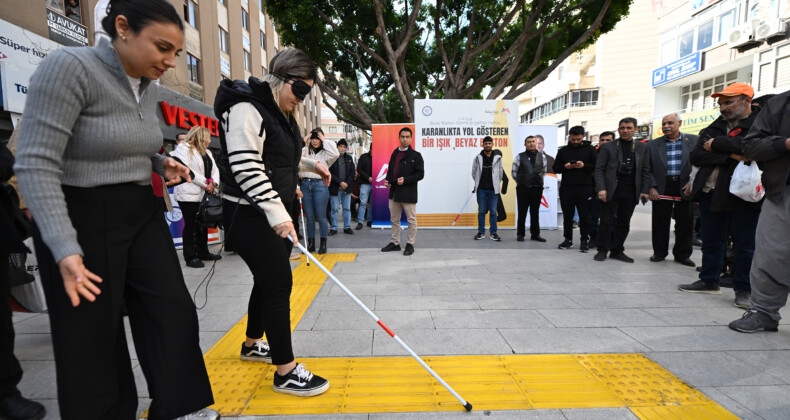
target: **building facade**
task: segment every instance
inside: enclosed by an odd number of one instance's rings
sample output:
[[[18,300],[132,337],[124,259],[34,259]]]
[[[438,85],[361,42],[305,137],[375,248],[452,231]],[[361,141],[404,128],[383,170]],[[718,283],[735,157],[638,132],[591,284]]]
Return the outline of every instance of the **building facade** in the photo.
[[[517,98],[519,102],[520,124],[553,125],[557,127],[558,145],[564,146],[568,128],[579,125],[586,127],[588,138],[594,142],[602,131],[616,131],[618,121],[625,117],[633,117],[648,128],[653,115],[654,92],[650,84],[651,71],[654,67],[653,58],[658,52],[657,44],[658,34],[657,15],[649,1],[634,1],[628,16],[621,20],[612,31],[603,35],[591,46],[570,56],[543,81]]]
[[[677,112],[684,121],[683,130],[695,134],[719,116],[715,100],[709,96],[734,82],[743,82],[754,86],[755,98],[765,94],[782,92],[790,88],[790,44],[787,21],[790,16],[790,0],[682,0],[666,1],[660,3],[658,53],[653,74],[652,84],[655,90],[654,120],[658,121],[666,114]],[[661,133],[654,133],[657,138]]]
[[[323,102],[321,105],[321,126],[324,131],[326,137],[335,141],[345,138],[349,145],[349,149],[348,153],[352,155],[355,161],[357,160],[360,155],[370,150],[371,144],[371,137],[370,133],[352,125],[339,120],[333,110]],[[336,109],[335,101],[331,98],[327,97],[327,101]]]
[[[167,71],[159,80],[161,86],[165,86],[167,98],[161,98],[169,107],[162,104],[160,119],[166,139],[176,131],[167,129],[169,120],[179,129],[188,130],[194,121],[187,118],[191,113],[204,116],[195,120],[208,125],[213,116],[213,103],[219,83],[225,78],[246,80],[251,76],[260,77],[269,71],[269,60],[283,47],[280,43],[275,24],[263,11],[263,0],[168,0],[183,17],[185,26],[185,41],[182,53],[176,59],[176,67]],[[30,61],[41,61],[34,53],[37,45],[44,45],[45,53],[61,46],[93,45],[96,26],[96,7],[99,2],[106,4],[106,0],[37,0],[16,3],[14,7],[3,7],[0,11],[0,37],[19,40],[12,43],[31,50],[28,57],[3,53],[7,51],[20,52],[9,42],[0,42],[0,64],[2,71],[3,110],[0,114],[0,139],[10,136],[6,129],[14,125],[14,115],[22,112],[18,107],[8,106],[7,96],[13,96],[21,85],[26,91],[26,82],[36,65]],[[320,95],[316,86],[298,110],[299,124],[305,136],[312,128],[320,125]],[[184,112],[181,117],[173,111],[174,107]],[[24,67],[26,71],[10,71]]]

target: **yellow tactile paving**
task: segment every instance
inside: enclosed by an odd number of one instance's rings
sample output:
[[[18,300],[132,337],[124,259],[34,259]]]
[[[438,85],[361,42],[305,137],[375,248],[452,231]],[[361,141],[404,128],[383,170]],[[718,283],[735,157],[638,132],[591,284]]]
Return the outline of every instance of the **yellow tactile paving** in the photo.
[[[628,407],[641,419],[736,419],[732,414],[642,354],[590,354],[580,355],[439,356],[423,358],[456,392],[473,404],[475,410],[551,409],[570,408]],[[216,402],[213,407],[225,416],[291,414],[464,411],[460,403],[415,361],[409,357],[325,358],[298,359],[331,381],[330,391],[320,396],[304,398],[274,393],[271,386],[274,370],[271,365],[238,360],[238,347],[244,336],[246,321],[245,317],[204,355]],[[316,266],[307,267],[303,262],[294,271],[294,286],[292,296],[292,328],[296,326],[327,277]],[[355,254],[327,254],[319,258],[330,271],[337,261],[354,261]]]

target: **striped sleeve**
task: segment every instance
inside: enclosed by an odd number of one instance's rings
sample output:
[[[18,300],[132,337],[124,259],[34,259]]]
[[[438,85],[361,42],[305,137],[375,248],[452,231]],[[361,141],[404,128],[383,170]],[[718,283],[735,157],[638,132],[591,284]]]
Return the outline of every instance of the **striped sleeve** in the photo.
[[[261,157],[265,136],[258,137],[262,120],[256,109],[248,102],[241,102],[234,105],[223,116],[226,122],[227,130],[225,134],[226,144],[230,168],[236,181],[242,190],[264,211],[270,226],[275,226],[281,223],[291,221],[291,217],[279,197],[265,171],[265,167]]]

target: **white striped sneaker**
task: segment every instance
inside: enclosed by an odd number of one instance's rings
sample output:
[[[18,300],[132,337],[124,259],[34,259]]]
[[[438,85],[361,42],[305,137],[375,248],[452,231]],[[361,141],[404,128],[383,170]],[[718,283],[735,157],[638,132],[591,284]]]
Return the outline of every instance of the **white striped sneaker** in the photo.
[[[256,342],[251,346],[246,346],[244,342],[242,345],[240,360],[253,361],[263,362],[271,364],[272,360],[270,348],[267,342],[261,339]]]
[[[281,376],[275,372],[273,383],[273,391],[303,397],[307,397],[319,395],[325,392],[329,389],[329,381],[306,370],[303,364],[297,363],[296,367],[285,376]]]

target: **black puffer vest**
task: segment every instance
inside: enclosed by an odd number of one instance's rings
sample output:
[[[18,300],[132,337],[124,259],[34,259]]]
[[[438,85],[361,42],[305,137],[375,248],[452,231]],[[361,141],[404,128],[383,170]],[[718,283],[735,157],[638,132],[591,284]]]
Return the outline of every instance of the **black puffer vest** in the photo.
[[[267,82],[263,82],[251,76],[248,83],[238,80],[223,80],[219,86],[214,105],[215,114],[220,122],[220,136],[221,152],[218,162],[224,192],[234,197],[245,197],[245,193],[240,188],[230,166],[225,137],[227,125],[222,116],[235,104],[241,102],[250,102],[262,117],[262,123],[258,136],[265,136],[262,155],[266,173],[287,209],[294,200],[303,143],[298,125],[292,116],[287,119],[274,100],[272,92]],[[227,119],[235,117],[229,113]]]

